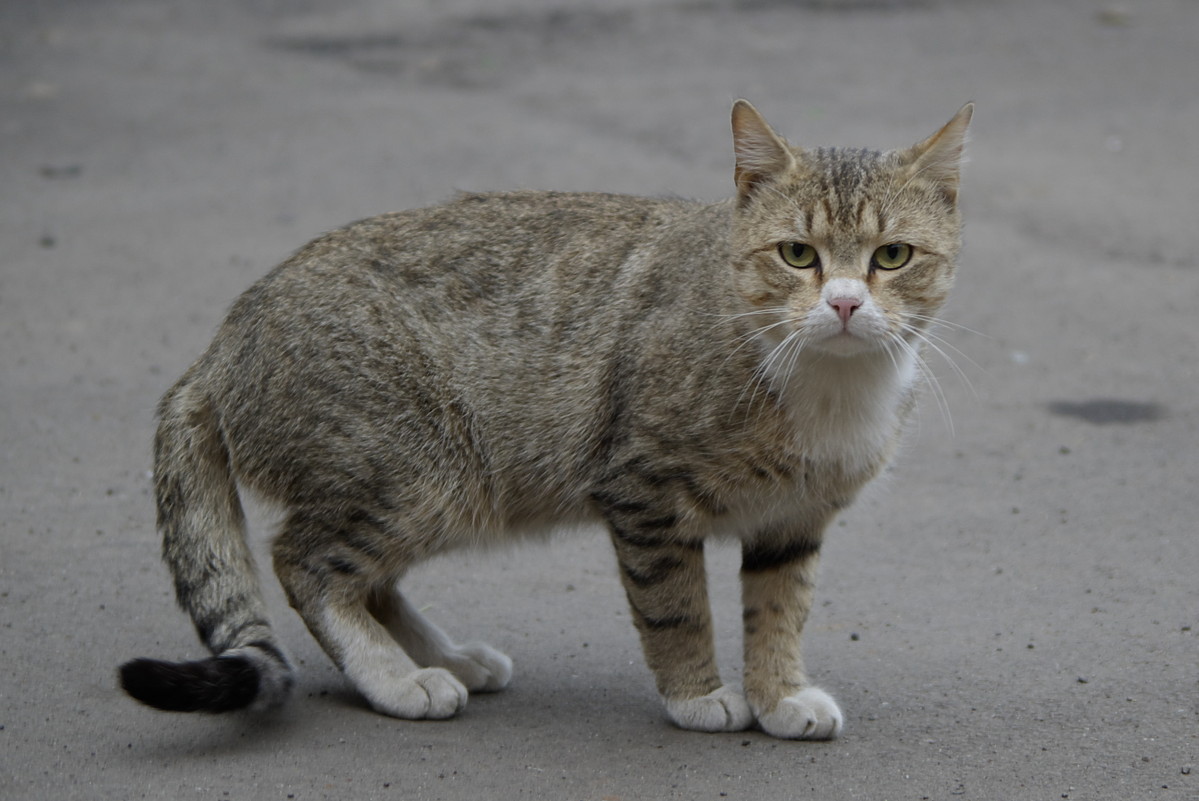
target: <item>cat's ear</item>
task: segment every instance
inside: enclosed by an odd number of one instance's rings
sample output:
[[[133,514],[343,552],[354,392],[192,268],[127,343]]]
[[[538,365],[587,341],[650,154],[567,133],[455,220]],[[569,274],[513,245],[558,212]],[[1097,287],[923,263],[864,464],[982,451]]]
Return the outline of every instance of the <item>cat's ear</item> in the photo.
[[[907,165],[910,175],[939,185],[949,202],[956,204],[960,172],[967,132],[974,108],[972,103],[967,103],[955,114],[953,118],[936,133],[903,152],[900,160]]]
[[[794,166],[795,159],[786,143],[778,136],[755,108],[743,98],[735,102],[732,111],[732,126],[735,156],[735,182],[741,199],[747,198],[757,186],[781,174]]]

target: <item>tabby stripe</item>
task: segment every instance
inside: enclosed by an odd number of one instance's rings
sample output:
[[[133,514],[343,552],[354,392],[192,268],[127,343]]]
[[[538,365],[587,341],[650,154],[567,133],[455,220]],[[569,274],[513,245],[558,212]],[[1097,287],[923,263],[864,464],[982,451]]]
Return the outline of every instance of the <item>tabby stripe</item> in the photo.
[[[718,500],[708,491],[698,484],[694,476],[685,473],[679,479],[695,504],[700,507],[707,513],[714,516],[724,515],[727,511],[727,507]]]
[[[859,226],[863,224],[865,220],[865,216],[864,212],[867,204],[869,201],[867,197],[864,196],[859,198],[854,210],[854,223]]]
[[[240,624],[225,636],[226,648],[230,644],[236,643],[240,637],[246,630],[257,627],[269,629],[270,625],[266,619],[262,618],[254,618]]]
[[[323,541],[330,538],[375,561],[382,561],[387,555],[387,551],[376,543],[388,528],[386,521],[360,508],[351,510],[345,516],[334,517],[303,511],[292,512],[286,527],[293,540],[306,541]]]
[[[794,475],[794,468],[783,462],[771,460],[748,464],[758,478],[765,478],[776,477],[788,481],[792,479]]]
[[[352,529],[342,529],[336,532],[337,539],[347,547],[375,561],[382,561],[386,555],[385,551],[371,542],[371,533]]]
[[[253,606],[254,601],[251,597],[239,593],[224,599],[218,607],[207,609],[195,609],[191,611],[195,616],[193,622],[201,641],[210,645],[212,636],[223,622],[241,617],[247,609]]]
[[[381,518],[362,508],[356,508],[345,517],[346,521],[352,524],[357,525],[365,523],[371,528],[378,530],[382,530],[386,528],[386,524]]]
[[[360,572],[359,566],[347,559],[339,557],[329,557],[326,561],[329,567],[336,572],[345,575],[354,575]]]
[[[643,529],[666,529],[674,527],[678,521],[678,515],[670,514],[637,522],[637,527]]]
[[[678,558],[671,556],[664,556],[655,560],[644,570],[639,570],[627,564],[621,564],[622,571],[631,583],[640,588],[646,588],[660,584],[669,579],[676,570],[683,566],[683,562]]]
[[[802,539],[793,541],[781,546],[765,545],[747,545],[743,546],[741,572],[760,572],[776,569],[798,561],[804,561],[819,553],[820,543]]]
[[[626,589],[626,597],[638,628],[642,628],[653,631],[660,631],[673,629],[696,624],[695,620],[686,615],[680,615],[662,618],[656,618],[648,616],[640,609],[635,600],[633,593]]]
[[[835,213],[828,193],[832,191],[833,187],[845,179],[837,174],[833,174],[833,186],[827,186],[825,190],[825,194],[821,197],[820,202],[825,215],[825,219],[830,223],[837,219],[837,215]],[[838,169],[838,173],[843,172]]]
[[[200,590],[213,580],[213,576],[203,576],[197,577],[193,581],[193,577],[176,574],[174,578],[174,585],[177,602],[184,608],[188,608],[192,599],[199,595]]]
[[[634,607],[634,610],[643,626],[647,629],[653,631],[661,631],[681,628],[686,627],[694,627],[698,624],[695,619],[687,615],[680,615],[662,618],[652,618],[645,615]]]
[[[684,490],[695,504],[711,515],[722,515],[727,511],[726,507],[714,498],[699,482],[693,473],[682,470],[664,474],[642,474],[643,479],[652,486],[659,488],[671,484],[681,484]]]
[[[651,508],[650,504],[642,502],[622,499],[610,494],[601,492],[594,492],[591,497],[606,512],[616,512],[624,514],[635,514],[645,512]]]
[[[628,442],[629,434],[627,421],[629,402],[629,376],[632,371],[627,363],[619,359],[614,361],[604,377],[604,386],[600,394],[608,399],[606,418],[596,445],[596,449],[599,455],[609,458],[618,445]]]
[[[670,544],[666,538],[650,535],[650,536],[634,533],[619,527],[613,526],[612,531],[615,538],[627,545],[638,548],[659,548]]]
[[[653,535],[646,533],[638,533],[613,525],[612,532],[615,539],[632,547],[649,549],[669,547],[674,547],[689,551],[702,551],[704,547],[703,539],[691,540],[674,540],[667,537]]]
[[[653,490],[659,490],[670,485],[680,485],[695,504],[710,514],[719,515],[728,511],[701,484],[694,473],[683,468],[672,468],[664,465],[665,471],[658,471],[648,458],[639,456],[628,460],[617,470],[612,472],[604,481],[609,482],[626,482],[631,478],[638,480],[645,486]],[[649,506],[634,502],[622,501],[609,493],[596,492],[591,497],[603,507],[634,513],[649,510]]]
[[[246,647],[252,647],[262,651],[285,667],[289,667],[287,660],[281,650],[271,642],[266,640],[256,640],[246,644]]]

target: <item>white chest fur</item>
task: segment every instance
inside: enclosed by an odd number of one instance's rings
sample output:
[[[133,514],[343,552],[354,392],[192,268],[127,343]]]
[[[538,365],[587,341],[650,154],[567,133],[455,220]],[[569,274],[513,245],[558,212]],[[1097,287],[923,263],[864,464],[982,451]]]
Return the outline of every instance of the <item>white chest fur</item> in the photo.
[[[795,444],[807,458],[817,463],[837,465],[849,472],[870,471],[886,458],[895,442],[902,422],[902,413],[909,401],[917,370],[913,356],[907,352],[893,353],[873,352],[844,357],[816,353],[802,356],[786,386],[778,388],[794,422]]]

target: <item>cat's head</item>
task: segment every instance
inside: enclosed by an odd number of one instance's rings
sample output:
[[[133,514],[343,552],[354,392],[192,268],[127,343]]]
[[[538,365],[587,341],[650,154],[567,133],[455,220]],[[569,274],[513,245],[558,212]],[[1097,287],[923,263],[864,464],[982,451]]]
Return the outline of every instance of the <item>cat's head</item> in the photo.
[[[909,148],[887,152],[831,148],[805,149],[794,147],[778,136],[750,104],[741,99],[734,105],[732,119],[736,160],[737,199],[732,239],[737,288],[769,347],[780,347],[789,337],[789,347],[844,356],[911,347],[944,303],[951,284],[960,243],[960,222],[957,205],[960,161],[973,106],[967,104],[936,134]]]

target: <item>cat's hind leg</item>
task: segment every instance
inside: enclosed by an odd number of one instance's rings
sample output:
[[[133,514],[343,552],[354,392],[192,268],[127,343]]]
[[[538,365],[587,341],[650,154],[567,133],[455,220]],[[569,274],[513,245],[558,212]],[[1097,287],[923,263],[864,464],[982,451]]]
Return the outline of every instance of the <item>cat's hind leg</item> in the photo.
[[[448,635],[423,615],[393,585],[373,594],[369,602],[370,611],[417,664],[426,667],[439,667],[448,670],[472,692],[494,692],[507,687],[512,675],[512,660],[503,653],[483,643],[455,644]]]
[[[452,717],[465,707],[468,690],[461,680],[444,667],[422,667],[407,654],[368,606],[384,576],[381,555],[370,532],[354,525],[341,530],[302,514],[292,514],[273,548],[275,569],[291,603],[331,659],[377,712],[404,719],[438,719]],[[331,542],[325,548],[313,549],[312,542]]]

